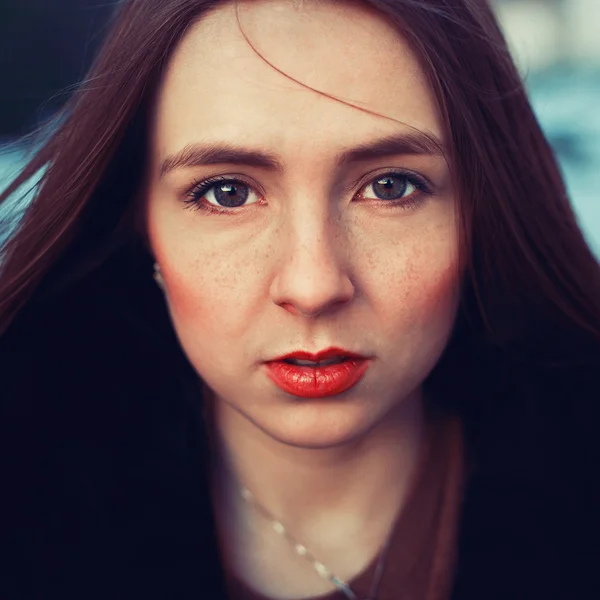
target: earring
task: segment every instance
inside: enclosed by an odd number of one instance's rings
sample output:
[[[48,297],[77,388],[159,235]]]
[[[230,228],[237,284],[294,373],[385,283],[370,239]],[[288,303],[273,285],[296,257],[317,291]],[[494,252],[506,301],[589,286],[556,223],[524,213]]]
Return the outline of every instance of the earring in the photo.
[[[156,261],[154,264],[154,272],[153,276],[157,284],[162,291],[165,291],[165,283],[160,270],[160,267]]]

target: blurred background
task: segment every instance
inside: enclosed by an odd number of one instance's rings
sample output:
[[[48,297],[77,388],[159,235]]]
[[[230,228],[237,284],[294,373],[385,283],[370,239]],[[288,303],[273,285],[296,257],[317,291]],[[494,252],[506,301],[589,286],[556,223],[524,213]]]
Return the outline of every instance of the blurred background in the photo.
[[[539,119],[558,156],[578,218],[592,248],[600,256],[600,0],[492,0],[514,57],[521,72]],[[16,141],[51,116],[67,99],[73,86],[83,78],[103,37],[109,17],[117,0],[0,0],[0,144],[10,143],[0,153],[0,190],[23,163],[24,153]]]

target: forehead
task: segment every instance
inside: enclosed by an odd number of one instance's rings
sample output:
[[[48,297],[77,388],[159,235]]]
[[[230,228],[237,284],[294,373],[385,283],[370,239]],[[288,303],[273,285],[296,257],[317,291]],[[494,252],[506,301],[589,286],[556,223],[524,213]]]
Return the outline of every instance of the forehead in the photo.
[[[288,0],[254,0],[239,3],[237,13],[234,3],[223,4],[190,27],[171,59],[159,90],[155,126],[155,142],[167,152],[200,140],[261,143],[290,149],[309,140],[313,147],[327,146],[334,140],[342,144],[360,143],[377,135],[394,133],[412,126],[442,138],[442,129],[434,99],[417,58],[407,43],[386,17],[365,5],[346,2],[342,4],[312,1],[299,3]],[[342,102],[366,109],[361,111]],[[343,100],[338,102],[325,95]]]

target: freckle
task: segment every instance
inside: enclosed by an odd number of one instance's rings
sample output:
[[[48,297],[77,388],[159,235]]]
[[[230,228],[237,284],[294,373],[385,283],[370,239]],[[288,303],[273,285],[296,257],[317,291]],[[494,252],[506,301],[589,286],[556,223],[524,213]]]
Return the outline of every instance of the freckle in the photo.
[[[359,257],[364,253],[368,265],[371,270],[375,270],[377,267],[377,263],[373,249],[369,247],[365,250],[356,243],[351,246],[349,254],[351,258],[355,258]]]
[[[408,263],[408,267],[406,271],[406,280],[414,284],[418,284],[421,278],[421,274],[418,267],[422,268],[419,259],[419,252],[415,251],[411,257]]]

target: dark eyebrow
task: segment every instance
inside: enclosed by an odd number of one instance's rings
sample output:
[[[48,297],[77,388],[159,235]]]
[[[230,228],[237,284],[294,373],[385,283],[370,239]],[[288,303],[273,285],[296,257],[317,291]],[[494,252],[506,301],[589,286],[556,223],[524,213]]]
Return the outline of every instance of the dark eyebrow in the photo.
[[[283,164],[275,155],[264,151],[238,147],[225,144],[193,144],[185,147],[178,152],[167,157],[161,165],[160,174],[161,178],[170,172],[176,169],[218,164],[233,164],[257,167],[278,172],[283,172]],[[356,147],[342,152],[336,159],[336,164],[338,168],[355,162],[359,162],[396,155],[418,155],[445,156],[445,150],[441,141],[431,135],[419,132],[388,136]]]
[[[180,151],[167,157],[161,165],[160,174],[161,178],[175,169],[217,164],[236,164],[257,167],[279,172],[283,171],[283,167],[279,160],[273,155],[262,151],[242,148],[229,145],[215,144],[193,144],[185,147]]]
[[[427,155],[435,157],[440,156],[445,156],[446,152],[443,143],[435,136],[421,132],[387,136],[369,143],[363,144],[342,153],[336,160],[337,167],[342,167],[355,162],[361,162],[378,158],[384,158],[397,155]]]

